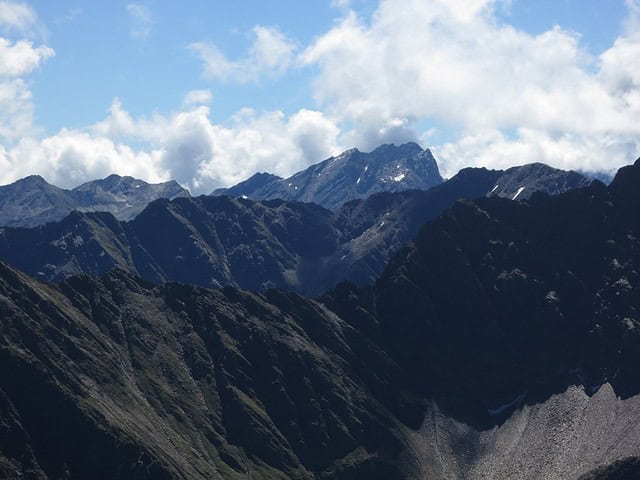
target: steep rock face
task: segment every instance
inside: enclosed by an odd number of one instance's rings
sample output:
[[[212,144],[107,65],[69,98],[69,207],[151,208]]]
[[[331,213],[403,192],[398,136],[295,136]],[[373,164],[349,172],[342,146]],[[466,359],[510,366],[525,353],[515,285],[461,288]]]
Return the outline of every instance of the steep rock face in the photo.
[[[40,284],[0,264],[0,470],[5,478],[138,479],[187,478],[191,479],[360,478],[403,478],[396,461],[401,450],[404,427],[390,411],[404,411],[402,373],[388,356],[349,325],[318,304],[295,295],[272,291],[263,296],[233,290],[211,291],[174,283],[157,287],[139,281],[118,270],[97,281],[86,277],[74,277],[57,287]],[[374,392],[395,391],[386,406]]]
[[[276,198],[292,201],[313,202],[331,210],[336,210],[346,202],[365,197],[378,192],[396,192],[415,189],[425,190],[442,182],[435,159],[429,150],[424,150],[414,142],[401,145],[383,145],[371,152],[365,153],[353,149],[314,165],[285,179],[273,179],[261,185],[256,176],[236,186],[224,191],[214,191],[212,195],[221,194],[233,195],[237,192],[255,200],[272,199]],[[247,185],[254,185],[258,188],[248,189]],[[258,177],[261,182],[266,177]]]
[[[152,201],[159,198],[174,198],[190,196],[188,192],[174,181],[157,184],[150,184],[134,178],[112,175],[104,179],[88,182],[72,190],[65,190],[49,184],[40,176],[27,177],[12,184],[0,187],[0,226],[34,227],[62,219],[74,210],[85,211],[109,211],[121,220],[131,219],[140,212]]]

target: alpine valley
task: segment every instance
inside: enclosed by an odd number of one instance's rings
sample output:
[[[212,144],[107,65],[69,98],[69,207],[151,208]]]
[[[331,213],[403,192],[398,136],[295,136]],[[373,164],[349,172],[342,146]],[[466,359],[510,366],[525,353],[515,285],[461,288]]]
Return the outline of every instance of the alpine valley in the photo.
[[[443,181],[432,153],[414,144],[382,146],[367,154],[352,149],[284,179],[265,173],[210,196],[192,197],[175,182],[156,186],[125,177],[112,177],[65,191],[32,177],[2,188],[0,250],[0,479],[342,479],[552,479],[591,480],[640,479],[640,161],[619,170],[610,184],[536,163],[502,171],[468,168]]]

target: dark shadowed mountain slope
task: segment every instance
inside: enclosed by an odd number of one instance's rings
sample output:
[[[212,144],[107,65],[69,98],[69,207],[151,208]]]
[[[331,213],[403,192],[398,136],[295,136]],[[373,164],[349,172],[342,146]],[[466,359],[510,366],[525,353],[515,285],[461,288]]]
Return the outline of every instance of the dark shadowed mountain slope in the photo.
[[[306,263],[331,253],[336,248],[338,233],[332,223],[330,212],[314,204],[289,203],[279,200],[260,202],[224,197],[181,198],[171,201],[163,199],[154,202],[132,222],[119,222],[109,213],[74,213],[62,221],[33,229],[0,229],[0,250],[10,262],[25,271],[41,278],[60,280],[73,273],[102,274],[115,266],[153,281],[176,280],[208,286],[239,284],[250,289],[259,290],[274,286],[300,287],[298,278],[305,273]]]
[[[312,290],[319,293],[345,279],[360,285],[372,284],[378,277],[389,260],[405,242],[413,238],[421,226],[437,217],[458,199],[463,198],[470,199],[483,197],[491,188],[501,172],[479,169],[465,169],[451,179],[426,191],[412,191],[393,193],[379,193],[362,200],[347,203],[333,216],[335,225],[342,234],[340,243],[336,251],[324,261],[323,276],[319,275],[311,279],[320,281]]]
[[[425,190],[442,182],[435,159],[429,150],[424,150],[414,142],[401,145],[383,145],[371,152],[365,153],[353,149],[314,165],[285,179],[274,178],[264,183],[268,178],[264,176],[254,177],[229,189],[213,191],[213,195],[224,194],[234,196],[244,196],[256,200],[272,199],[276,198],[292,201],[312,202],[334,211],[346,202],[380,192],[396,192],[415,189]]]
[[[261,202],[225,197],[202,196],[197,198],[155,202],[133,221],[126,225],[134,258],[135,269],[145,278],[156,280],[170,279],[208,286],[229,285],[241,285],[245,288],[259,290],[275,286],[303,290],[302,281],[312,274],[307,267],[335,250],[339,235],[332,222],[330,212],[316,205],[278,200]]]
[[[161,200],[153,203],[132,222],[120,223],[105,213],[75,213],[61,222],[33,229],[3,229],[0,233],[0,258],[30,274],[49,280],[58,280],[75,273],[101,274],[116,266],[152,281],[176,280],[207,286],[234,285],[253,290],[275,287],[291,289],[308,294],[320,294],[344,279],[362,285],[374,282],[392,255],[407,241],[413,238],[423,224],[434,219],[460,198],[472,199],[486,196],[504,172],[481,169],[465,169],[451,179],[429,190],[375,194],[365,199],[349,202],[334,213],[312,204],[276,200],[257,202],[240,198],[216,197],[181,198],[173,201]]]
[[[600,183],[555,197],[537,194],[526,202],[512,202],[498,197],[458,203],[438,220],[424,227],[416,239],[398,253],[374,288],[358,289],[345,283],[325,296],[323,301],[342,317],[370,333],[412,377],[418,390],[438,404],[427,416],[411,448],[422,461],[421,478],[576,478],[596,467],[640,453],[640,377],[637,367],[640,357],[640,162],[621,170],[609,189]]]
[[[499,198],[478,199],[473,202],[458,202],[440,218],[427,226],[394,257],[372,292],[363,291],[381,328],[380,334],[394,355],[407,369],[417,368],[425,391],[444,392],[488,412],[542,386],[576,380],[591,389],[609,381],[619,395],[625,398],[640,393],[640,376],[635,366],[640,359],[640,269],[640,161],[634,166],[622,168],[609,188],[598,182],[589,187],[557,196],[535,195],[526,202],[514,202]],[[351,316],[343,307],[332,307],[344,316]],[[341,297],[352,295],[355,290],[347,288]],[[359,300],[360,310],[367,302]]]
[[[404,478],[399,460],[405,427],[391,411],[412,412],[403,393],[402,374],[387,355],[354,329],[320,305],[295,295],[272,291],[260,296],[234,290],[212,291],[176,284],[155,287],[117,270],[97,281],[87,277],[73,277],[58,287],[41,284],[0,264],[0,477],[10,479],[269,479],[373,479]]]
[[[108,211],[121,220],[131,219],[145,208],[152,201],[159,198],[173,198],[190,196],[188,192],[174,181],[157,184],[150,184],[134,178],[112,175],[104,179],[88,182],[72,190],[61,189],[47,183],[42,177],[36,176],[27,177],[12,184],[0,187],[0,225],[30,227],[61,220],[73,210],[86,211]]]

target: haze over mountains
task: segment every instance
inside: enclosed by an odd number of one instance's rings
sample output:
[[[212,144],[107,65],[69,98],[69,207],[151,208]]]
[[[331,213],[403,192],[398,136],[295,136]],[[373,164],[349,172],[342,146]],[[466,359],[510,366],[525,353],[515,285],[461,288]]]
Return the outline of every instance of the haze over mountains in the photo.
[[[4,434],[0,439],[0,471],[6,478],[285,478],[346,479],[614,478],[619,472],[638,475],[640,362],[640,161],[621,170],[609,188],[599,182],[557,195],[533,194],[526,202],[487,196],[505,172],[468,169],[436,188],[475,187],[481,174],[483,192],[474,200],[456,202],[438,218],[421,227],[416,237],[395,254],[376,283],[365,288],[344,282],[315,301],[277,290],[249,294],[230,287],[214,291],[184,284],[151,285],[119,269],[98,279],[76,275],[56,286],[41,283],[0,264],[0,415]],[[311,210],[331,218],[353,206],[377,206],[382,213],[395,201],[408,211],[403,201],[417,192],[383,193],[346,205],[335,214],[309,204],[207,197],[156,201],[136,219],[171,219],[171,228],[193,239],[213,231],[200,220],[224,211],[222,225],[245,225],[244,207],[260,213],[263,225],[280,226],[293,246],[302,239],[299,216]],[[106,214],[84,214],[83,218],[120,225],[123,233],[111,236],[114,251],[128,227]],[[243,238],[238,229],[226,227],[215,234]],[[175,251],[183,245],[174,240],[158,250]],[[330,223],[315,221],[315,231],[331,230]],[[83,252],[92,252],[93,244],[86,243]],[[96,228],[92,240],[105,234]],[[30,232],[5,228],[4,233]]]

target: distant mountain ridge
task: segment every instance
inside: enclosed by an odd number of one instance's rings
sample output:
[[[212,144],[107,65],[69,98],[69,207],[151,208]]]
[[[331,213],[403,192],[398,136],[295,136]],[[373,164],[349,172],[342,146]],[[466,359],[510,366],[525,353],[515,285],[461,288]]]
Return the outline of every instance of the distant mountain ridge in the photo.
[[[368,153],[352,149],[313,165],[285,179],[269,174],[257,174],[231,188],[215,190],[212,195],[244,196],[254,200],[278,199],[315,203],[334,211],[348,201],[364,198],[372,194],[382,192],[396,192],[410,190],[426,190],[443,182],[437,163],[429,149],[424,150],[414,142],[400,145],[385,144]]]
[[[510,168],[504,171],[503,175],[497,179],[496,183],[487,196],[496,196],[517,200],[529,199],[534,192],[541,191],[551,194],[556,194],[590,185],[594,180],[574,171],[566,171],[553,168],[541,163],[534,163]]]
[[[282,180],[282,177],[265,172],[258,172],[247,179],[231,187],[225,188],[218,188],[211,193],[212,196],[218,196],[225,195],[236,198],[239,197],[244,197],[248,198],[264,187],[276,181]]]
[[[484,169],[465,169],[451,179],[428,190],[377,193],[364,199],[350,201],[334,212],[312,204],[277,199],[258,202],[249,199],[205,196],[154,201],[131,222],[119,222],[110,214],[77,212],[61,221],[31,230],[5,228],[0,231],[0,258],[28,273],[42,279],[58,281],[70,275],[81,273],[98,275],[117,267],[155,282],[178,281],[210,287],[233,285],[252,290],[263,290],[271,286],[317,296],[344,279],[362,286],[374,282],[388,261],[403,244],[413,238],[423,224],[436,218],[459,199],[473,199],[488,196],[499,182],[504,184],[503,191],[513,198],[513,190],[528,185],[527,196],[535,191],[555,194],[565,191],[572,183],[535,181],[542,171],[547,179],[567,174],[556,169],[524,166],[504,172]]]
[[[427,190],[443,182],[437,163],[429,149],[424,150],[414,142],[397,146],[393,144],[383,145],[367,154],[355,149],[348,150],[336,157],[332,157],[286,178],[264,172],[257,173],[246,180],[231,187],[213,190],[212,196],[225,195],[260,200],[277,198],[289,201],[301,201],[315,203],[334,211],[349,201],[364,198],[376,193],[415,190]],[[541,163],[533,163],[506,169],[487,195],[523,200],[527,199],[536,191],[555,194],[589,185],[594,179],[577,172],[557,169]]]
[[[158,184],[152,184],[127,176],[123,177],[114,174],[103,179],[87,182],[71,190],[62,189],[48,183],[41,177],[36,175],[27,177],[5,186],[0,186],[0,226],[23,227],[32,227],[62,219],[74,210],[83,211],[108,211],[121,220],[129,220],[143,210],[150,202],[159,198],[167,198],[171,199],[190,196],[189,192],[174,181],[170,181]]]
[[[349,201],[365,198],[376,193],[426,190],[443,182],[432,153],[413,142],[401,145],[382,145],[368,154],[353,149],[314,165],[286,179],[263,171],[234,186],[215,190],[211,196],[224,195],[258,200],[277,199],[314,203],[335,211]],[[171,199],[190,196],[189,192],[174,181],[152,184],[134,178],[115,175],[85,183],[71,190],[62,189],[48,183],[40,176],[34,175],[0,187],[0,226],[17,227],[33,227],[60,220],[74,210],[85,212],[105,211],[112,213],[118,220],[131,220],[151,202],[159,198]],[[553,194],[587,185],[592,180],[578,173],[558,170],[539,163],[508,169],[489,194],[524,200],[536,191]]]

